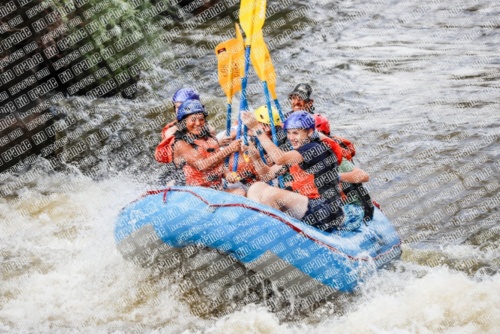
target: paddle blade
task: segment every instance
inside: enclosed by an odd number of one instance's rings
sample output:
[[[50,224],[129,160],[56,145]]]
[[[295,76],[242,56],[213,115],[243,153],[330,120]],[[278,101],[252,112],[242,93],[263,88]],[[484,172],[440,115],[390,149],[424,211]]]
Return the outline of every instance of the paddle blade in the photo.
[[[236,50],[236,61],[240,69],[244,69],[245,57],[245,46],[243,37],[238,23],[235,23],[236,37],[236,38],[238,42]],[[243,79],[244,75],[245,75],[244,70],[242,70],[238,73],[240,73],[240,78]]]
[[[266,0],[241,0],[239,16],[240,18],[240,23],[246,35],[246,45],[250,45],[254,34],[262,29],[266,16]]]
[[[274,68],[269,51],[263,37],[262,30],[254,35],[252,42],[251,49],[251,57],[252,63],[260,80],[263,81],[267,81],[270,92],[273,99],[276,99],[276,94],[275,90],[276,82],[276,76]]]
[[[252,40],[250,56],[252,63],[258,76],[261,81],[266,81],[265,63],[266,59],[266,51],[267,47],[266,46],[263,38],[262,31],[258,32],[260,33],[255,33]]]
[[[215,53],[218,61],[218,78],[221,86],[227,97],[229,104],[235,93],[241,90],[241,84],[240,73],[242,70],[236,60],[237,58],[238,40],[234,39],[230,39],[217,45],[215,49]]]
[[[266,59],[266,64],[270,64],[269,68],[266,72],[267,81],[269,90],[273,100],[277,100],[276,87],[276,76],[275,72],[270,56]],[[268,59],[269,59],[269,63],[267,60]]]
[[[266,82],[267,80],[269,90],[271,94],[273,100],[277,99],[276,90],[276,76],[275,69],[273,65],[269,50],[268,49],[262,36],[263,51],[264,49],[265,55],[265,66]]]

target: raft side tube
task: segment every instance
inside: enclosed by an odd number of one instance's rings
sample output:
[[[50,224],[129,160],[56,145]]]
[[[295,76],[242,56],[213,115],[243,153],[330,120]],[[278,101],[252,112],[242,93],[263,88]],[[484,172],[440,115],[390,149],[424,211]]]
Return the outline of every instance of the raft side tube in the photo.
[[[179,254],[187,255],[193,247],[217,250],[231,259],[225,266],[221,259],[215,261],[209,257],[192,259],[184,270],[198,270],[197,284],[210,284],[231,273],[236,262],[245,268],[245,272],[258,274],[261,280],[269,280],[285,291],[294,291],[295,295],[304,296],[325,289],[334,291],[351,292],[364,277],[400,256],[400,240],[393,226],[379,210],[375,210],[374,219],[366,226],[362,226],[359,231],[327,233],[316,229],[279,211],[238,196],[205,188],[191,187],[172,187],[147,195],[125,207],[120,213],[115,232],[118,247],[124,256],[141,265],[148,265],[161,260],[166,268],[175,267],[180,260]]]

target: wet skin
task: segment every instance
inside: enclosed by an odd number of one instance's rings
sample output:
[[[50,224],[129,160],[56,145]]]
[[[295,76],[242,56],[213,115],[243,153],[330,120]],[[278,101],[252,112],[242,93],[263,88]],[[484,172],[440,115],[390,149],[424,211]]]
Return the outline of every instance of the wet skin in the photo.
[[[296,149],[304,145],[309,142],[310,142],[310,136],[314,130],[312,129],[288,129],[287,132],[287,138],[291,144],[294,149]]]
[[[304,110],[309,111],[310,108],[313,104],[314,100],[310,99],[306,101],[302,99],[297,95],[292,95],[289,99],[292,109],[295,113],[295,111]]]
[[[186,117],[186,128],[189,133],[192,133],[196,135],[201,135],[205,126],[205,116],[201,113],[196,113],[198,114],[193,114]]]

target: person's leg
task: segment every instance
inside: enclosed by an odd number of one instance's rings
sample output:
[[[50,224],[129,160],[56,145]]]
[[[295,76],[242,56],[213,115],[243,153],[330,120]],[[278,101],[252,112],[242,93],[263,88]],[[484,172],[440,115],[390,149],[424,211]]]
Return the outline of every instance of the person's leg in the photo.
[[[245,197],[246,195],[246,193],[244,189],[240,188],[235,188],[233,189],[226,189],[222,191],[224,191],[235,195],[239,195]]]
[[[263,182],[257,182],[250,187],[246,197],[262,204],[267,205],[280,210],[295,218],[299,219],[303,218],[308,208],[308,204],[309,200],[306,196],[290,191],[273,187]]]
[[[230,183],[229,182],[226,189],[223,189],[223,191],[228,192],[233,194],[238,195],[245,197],[246,195],[246,190],[243,185],[239,182],[234,184]]]

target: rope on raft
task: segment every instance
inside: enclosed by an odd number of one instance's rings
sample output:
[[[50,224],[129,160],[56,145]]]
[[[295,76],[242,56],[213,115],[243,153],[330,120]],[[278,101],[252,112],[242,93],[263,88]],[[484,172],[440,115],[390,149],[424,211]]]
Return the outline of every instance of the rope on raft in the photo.
[[[392,246],[389,250],[372,258],[361,258],[349,255],[309,235],[298,227],[292,224],[285,219],[271,212],[260,209],[259,208],[240,203],[212,204],[206,200],[200,195],[191,190],[167,187],[165,189],[149,191],[136,200],[131,203],[133,203],[141,199],[150,195],[155,195],[163,193],[163,202],[167,204],[167,195],[169,191],[188,192],[210,207],[216,208],[223,207],[242,207],[250,210],[255,211],[276,219],[285,224],[293,230],[314,242],[315,242],[327,248],[336,253],[344,256],[354,261],[362,261],[367,262],[371,259],[375,260],[391,252],[396,248],[401,246],[401,241],[396,245]]]

